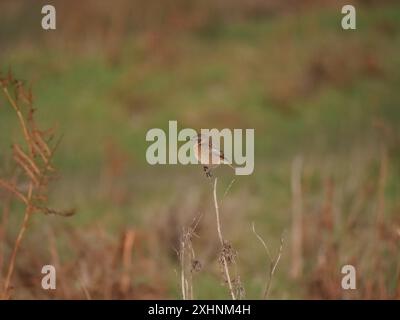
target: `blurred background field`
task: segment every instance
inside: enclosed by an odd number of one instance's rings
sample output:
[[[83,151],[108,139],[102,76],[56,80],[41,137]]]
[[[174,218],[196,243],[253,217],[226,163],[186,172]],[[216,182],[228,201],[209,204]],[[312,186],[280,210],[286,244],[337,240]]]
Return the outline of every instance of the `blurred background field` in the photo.
[[[3,75],[10,71],[32,88],[39,123],[45,127],[55,127],[63,137],[54,159],[62,176],[51,185],[51,203],[58,207],[73,207],[78,212],[72,217],[34,215],[21,248],[13,281],[13,298],[98,298],[103,299],[180,298],[178,249],[181,230],[201,214],[201,220],[192,244],[203,269],[194,275],[193,285],[195,298],[230,298],[223,284],[217,262],[219,248],[212,197],[212,187],[199,166],[149,166],[145,159],[146,147],[145,134],[151,128],[168,128],[168,120],[177,120],[180,128],[255,128],[255,171],[251,176],[238,176],[228,194],[222,199],[223,192],[233,178],[230,169],[218,169],[222,224],[225,236],[238,252],[237,269],[248,298],[260,298],[269,264],[264,249],[251,230],[252,221],[273,252],[278,252],[281,234],[286,230],[282,257],[274,276],[269,297],[275,299],[400,298],[400,4],[396,1],[352,1],[357,10],[357,30],[344,31],[341,27],[341,1],[208,0],[146,1],[25,1],[0,2],[0,70]],[[2,190],[0,200],[3,208],[0,238],[0,283],[22,217],[21,208]],[[16,116],[3,96],[0,100],[0,178],[8,174],[11,142],[19,135]],[[45,264],[54,264],[58,269],[57,291],[41,290],[41,268]],[[41,6],[52,3],[57,9],[57,30],[48,32],[41,29]],[[352,264],[357,268],[357,291],[341,290],[341,265]],[[294,221],[293,212],[300,212],[300,220]],[[301,185],[301,193],[296,193],[296,183]]]

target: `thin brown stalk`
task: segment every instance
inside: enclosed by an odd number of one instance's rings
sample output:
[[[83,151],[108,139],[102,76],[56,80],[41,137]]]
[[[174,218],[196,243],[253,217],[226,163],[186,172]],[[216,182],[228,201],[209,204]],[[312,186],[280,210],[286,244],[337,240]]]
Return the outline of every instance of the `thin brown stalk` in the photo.
[[[6,233],[9,218],[10,208],[12,198],[12,194],[8,194],[3,204],[2,213],[2,219],[0,227],[0,279],[3,273],[3,267],[5,259],[4,258],[4,254],[6,242]]]
[[[57,277],[60,278],[60,287],[63,297],[67,299],[69,298],[69,296],[66,285],[66,281],[63,281],[64,277],[64,272],[62,272],[61,264],[60,259],[57,248],[57,245],[54,232],[50,229],[49,229],[48,233],[49,243],[49,249],[52,260],[52,262],[55,267],[57,271]]]
[[[224,199],[226,195],[227,195],[230,190],[232,186],[235,181],[235,179],[232,179],[232,180],[226,189],[222,198]]]
[[[303,206],[302,201],[302,188],[301,184],[302,166],[302,158],[298,155],[294,160],[292,164],[291,180],[292,198],[292,263],[290,273],[293,279],[297,279],[301,275],[303,266],[302,247],[303,237],[302,214],[303,216],[302,209]]]
[[[9,297],[9,292],[11,279],[13,274],[16,258],[19,249],[21,244],[22,239],[27,228],[28,224],[32,211],[32,206],[29,204],[32,196],[33,189],[33,185],[31,182],[29,186],[28,197],[28,204],[25,210],[24,218],[20,229],[13,248],[10,260],[6,277],[4,285],[4,294],[3,292],[4,297]]]
[[[185,262],[184,258],[185,254],[185,244],[183,240],[181,240],[180,256],[181,266],[181,285],[182,299],[185,300],[186,300],[186,296],[185,281]]]
[[[222,235],[220,219],[219,209],[216,190],[217,190],[217,178],[215,178],[214,183],[214,188],[213,192],[214,198],[214,203],[216,215],[217,227],[218,234],[222,249],[223,248],[224,248],[225,243]],[[230,274],[226,258],[223,254],[222,256],[222,261],[226,278],[228,283],[230,293],[233,300],[237,300],[234,292]]]
[[[264,295],[264,299],[266,299],[269,293],[271,285],[272,279],[278,264],[281,258],[282,253],[283,249],[284,241],[284,237],[282,234],[280,242],[281,240],[280,246],[277,257],[274,262],[271,269],[270,276],[268,283],[266,287]]]
[[[32,181],[34,182],[35,186],[39,186],[39,181],[35,174],[32,172],[30,167],[23,161],[18,157],[16,156],[14,156],[14,159],[17,163],[24,171],[31,180]]]
[[[85,296],[86,300],[92,300],[91,296],[86,286],[83,282],[82,280],[78,281],[80,282],[80,285],[83,292]]]
[[[43,139],[38,131],[37,130],[33,132],[33,134],[35,139],[35,143],[37,147],[38,151],[39,149],[43,155],[44,158],[46,158],[50,157],[51,153],[52,153],[46,142]]]
[[[266,243],[260,235],[256,232],[254,223],[253,222],[252,227],[253,232],[256,236],[265,249],[266,252],[270,263],[270,268],[267,274],[265,285],[262,296],[263,300],[267,298],[270,290],[272,279],[278,264],[280,260],[283,248],[284,238],[282,234],[281,238],[281,242],[279,250],[276,259],[272,259],[272,257],[270,253],[270,251]]]
[[[0,186],[7,190],[18,198],[25,204],[27,205],[28,203],[28,201],[26,197],[18,190],[16,186],[8,182],[1,179],[0,180]]]
[[[200,220],[201,216],[199,218],[195,219],[190,227],[186,228],[183,228],[182,233],[180,240],[180,248],[178,254],[181,266],[181,291],[183,300],[191,300],[194,298],[193,291],[193,274],[201,270],[201,263],[196,259],[192,241],[193,236],[196,236],[195,231]]]
[[[385,190],[388,173],[388,157],[387,152],[385,147],[382,147],[380,163],[379,179],[378,184],[377,214],[376,218],[378,227],[382,226],[384,222],[385,216],[384,218],[385,210]]]
[[[16,156],[20,157],[21,158],[23,162],[27,163],[34,173],[34,174],[39,175],[41,174],[40,170],[32,159],[22,151],[22,149],[16,144],[14,144],[14,149]]]
[[[127,230],[124,235],[122,245],[122,272],[120,282],[120,290],[125,293],[129,291],[128,290],[130,285],[130,275],[132,260],[132,249],[134,245],[136,237],[135,231],[133,230]]]
[[[33,155],[33,151],[32,144],[33,146],[31,139],[28,128],[27,127],[24,118],[20,109],[13,98],[11,96],[9,92],[7,87],[3,86],[3,90],[7,98],[11,105],[14,109],[18,117],[23,133],[25,139],[28,146],[30,146],[30,150],[32,155]]]

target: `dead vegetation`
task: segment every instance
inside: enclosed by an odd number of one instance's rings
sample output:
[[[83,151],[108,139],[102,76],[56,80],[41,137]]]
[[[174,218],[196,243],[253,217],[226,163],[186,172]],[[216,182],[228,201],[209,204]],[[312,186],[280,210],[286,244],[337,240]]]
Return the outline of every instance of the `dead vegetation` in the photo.
[[[244,299],[246,294],[245,289],[238,271],[238,265],[237,261],[238,253],[234,248],[231,242],[225,239],[222,232],[222,225],[220,213],[220,202],[217,195],[217,179],[215,177],[212,190],[215,213],[215,221],[211,224],[215,225],[218,238],[219,252],[217,252],[217,260],[223,285],[227,288],[231,299],[236,300]],[[202,264],[196,257],[193,244],[193,237],[199,238],[202,237],[195,232],[201,220],[201,215],[186,229],[183,229],[180,240],[180,246],[177,252],[179,257],[181,273],[180,274],[181,289],[183,299],[194,299],[193,278],[193,274],[202,270]],[[252,227],[254,233],[265,249],[268,259],[269,266],[261,298],[266,299],[270,291],[272,279],[279,263],[282,253],[284,241],[282,235],[281,244],[277,256],[273,258],[267,245],[260,235],[256,233],[254,223]],[[234,180],[233,179],[225,191],[223,197],[225,197],[231,186]]]
[[[201,263],[196,257],[195,251],[193,245],[193,237],[198,237],[196,233],[196,229],[200,220],[201,216],[200,216],[187,228],[183,228],[181,237],[180,242],[180,247],[177,253],[179,257],[181,272],[180,276],[182,297],[183,300],[194,300],[193,283],[193,277],[196,273],[201,271],[202,267]]]
[[[310,196],[305,193],[301,202],[294,196],[293,201],[304,212],[300,221],[296,219],[292,220],[292,231],[295,235],[302,234],[302,246],[292,245],[293,254],[290,262],[292,267],[297,266],[299,259],[304,261],[309,265],[303,269],[301,274],[296,273],[295,281],[306,285],[306,293],[309,298],[316,299],[399,299],[399,265],[398,251],[400,240],[398,229],[399,223],[395,213],[390,213],[386,205],[386,193],[391,167],[384,141],[382,141],[382,150],[379,156],[377,176],[365,176],[365,167],[359,176],[355,171],[348,178],[349,183],[343,187],[343,182],[339,181],[329,174],[321,179],[321,197],[320,204],[312,209],[307,200]],[[348,264],[353,265],[357,271],[357,290],[342,290],[341,285],[341,280],[343,276],[340,271],[342,267]],[[309,192],[310,171],[302,171],[299,182]]]
[[[17,255],[32,215],[38,212],[46,214],[52,214],[64,216],[69,216],[74,214],[74,210],[62,211],[57,210],[48,206],[48,186],[50,182],[57,177],[52,161],[54,153],[58,145],[59,141],[54,142],[54,129],[44,131],[38,128],[35,118],[35,110],[33,106],[33,98],[31,90],[26,90],[22,82],[13,78],[10,71],[7,76],[0,76],[0,83],[2,91],[6,98],[10,107],[12,107],[18,120],[21,134],[23,138],[23,142],[14,142],[12,145],[12,153],[13,165],[8,176],[0,178],[0,187],[5,190],[10,194],[24,206],[24,212],[23,219],[9,258],[7,269],[3,285],[2,297],[8,299],[11,295],[12,281]],[[6,202],[3,211],[8,214],[9,202]],[[2,229],[5,233],[7,220],[4,217]]]
[[[165,289],[156,264],[147,258],[149,240],[147,234],[137,229],[122,230],[118,241],[112,240],[102,231],[97,228],[83,231],[66,227],[59,228],[54,223],[44,224],[44,231],[32,238],[34,243],[29,243],[29,254],[25,249],[23,254],[19,254],[33,215],[40,213],[68,217],[74,214],[75,210],[57,210],[50,206],[49,199],[50,183],[59,177],[52,160],[60,141],[55,139],[55,129],[43,130],[38,128],[31,90],[27,90],[23,82],[14,78],[12,73],[0,77],[1,89],[7,103],[3,107],[11,107],[18,121],[20,137],[15,137],[11,150],[10,161],[5,163],[0,180],[0,196],[2,207],[2,217],[0,227],[0,267],[1,299],[10,299],[14,297],[31,298],[98,299],[122,299],[159,298],[164,296]],[[59,286],[57,292],[42,290],[40,286],[40,271],[45,261],[49,261],[56,267]],[[19,214],[17,208],[23,208],[24,213],[16,238],[12,241],[9,229],[10,215]],[[150,286],[140,282],[135,285],[135,278],[151,277],[158,286]],[[119,160],[110,159],[113,168],[117,166],[117,172],[111,171],[107,176],[114,176],[119,174],[121,166]],[[69,253],[70,259],[65,262],[59,248],[60,240],[65,243],[64,251]],[[133,264],[134,245],[137,262]],[[13,204],[18,201],[22,207]]]

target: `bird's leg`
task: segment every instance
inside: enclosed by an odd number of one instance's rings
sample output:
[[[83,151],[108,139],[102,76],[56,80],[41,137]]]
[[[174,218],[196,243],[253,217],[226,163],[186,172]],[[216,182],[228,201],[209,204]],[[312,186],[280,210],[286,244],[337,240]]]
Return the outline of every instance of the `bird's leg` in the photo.
[[[203,168],[205,172],[207,177],[209,178],[213,177],[212,176],[211,172],[208,166],[203,166]]]

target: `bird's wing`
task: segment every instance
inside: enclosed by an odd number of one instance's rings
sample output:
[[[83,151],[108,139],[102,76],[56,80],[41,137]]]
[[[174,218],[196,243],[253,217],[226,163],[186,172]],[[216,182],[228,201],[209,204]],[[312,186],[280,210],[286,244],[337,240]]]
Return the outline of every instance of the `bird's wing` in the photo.
[[[223,162],[228,164],[229,163],[231,162],[225,157],[224,152],[214,148],[212,148],[211,151],[214,155],[218,156],[222,161],[223,159]]]
[[[211,154],[214,158],[214,156],[223,163],[229,166],[233,169],[235,169],[228,158],[227,160],[223,152],[215,148],[210,148],[210,145],[207,143],[203,143],[205,144],[200,144],[199,147],[201,148],[202,152],[206,152],[207,154]],[[217,164],[219,164],[219,161],[216,161]]]

